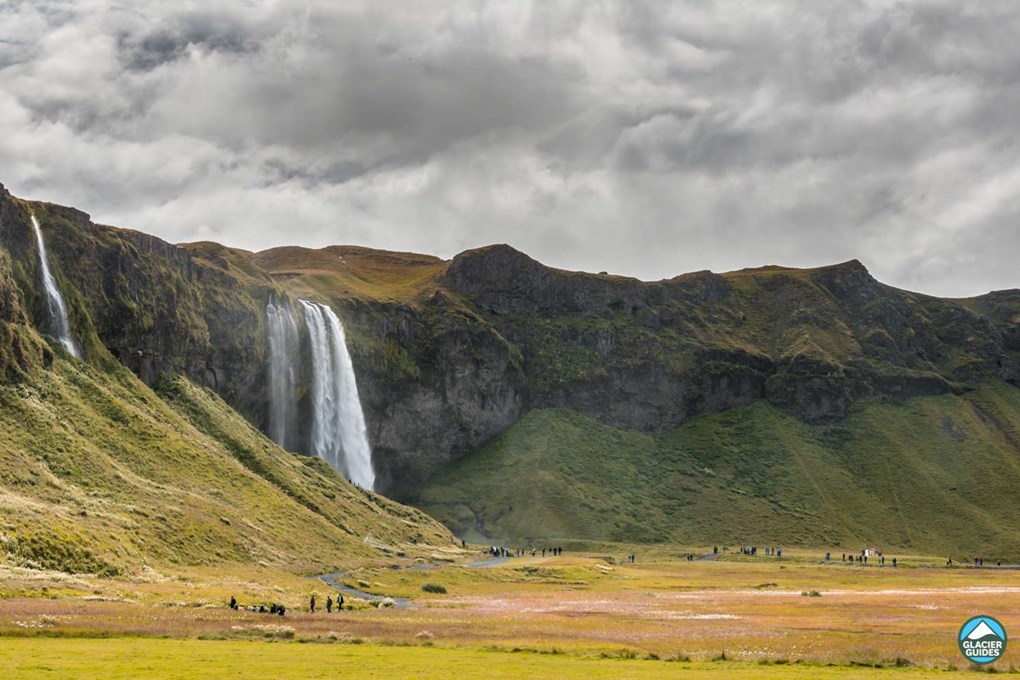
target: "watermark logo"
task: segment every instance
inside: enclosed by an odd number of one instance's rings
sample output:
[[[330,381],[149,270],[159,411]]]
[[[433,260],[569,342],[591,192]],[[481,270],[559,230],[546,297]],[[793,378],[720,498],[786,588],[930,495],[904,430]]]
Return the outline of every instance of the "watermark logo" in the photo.
[[[964,623],[959,632],[958,643],[960,651],[969,661],[979,664],[989,664],[1000,658],[1005,651],[1007,642],[1006,631],[1000,622],[990,616],[976,616]]]

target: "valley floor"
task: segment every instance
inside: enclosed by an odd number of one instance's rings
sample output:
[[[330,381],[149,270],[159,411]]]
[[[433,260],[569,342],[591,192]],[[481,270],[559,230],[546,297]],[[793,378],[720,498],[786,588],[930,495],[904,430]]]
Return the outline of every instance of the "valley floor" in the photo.
[[[815,551],[790,551],[782,559],[726,555],[717,560],[687,561],[682,550],[639,553],[635,564],[620,563],[626,549],[552,558],[515,558],[488,568],[404,561],[360,567],[342,577],[347,586],[370,593],[414,598],[412,609],[380,608],[350,597],[342,614],[321,612],[330,590],[319,580],[242,570],[198,571],[175,577],[105,580],[16,571],[1,573],[4,599],[0,601],[0,665],[8,678],[142,678],[311,677],[416,678],[467,677],[673,677],[945,677],[970,670],[957,648],[956,634],[965,620],[980,613],[997,617],[1009,632],[1020,629],[1020,579],[1014,569],[947,568],[938,560],[903,556],[897,568],[822,562]],[[227,609],[230,593],[243,603],[280,601],[288,604],[286,617]],[[1009,648],[995,671],[1017,670],[1016,652]],[[316,592],[320,612],[307,612],[307,597]],[[423,592],[425,583],[441,586],[447,593]]]

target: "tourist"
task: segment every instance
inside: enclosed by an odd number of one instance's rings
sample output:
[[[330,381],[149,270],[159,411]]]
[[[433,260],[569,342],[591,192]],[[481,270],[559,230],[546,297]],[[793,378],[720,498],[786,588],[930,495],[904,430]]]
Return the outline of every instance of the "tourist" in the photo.
[[[313,594],[310,599],[310,613],[315,613],[316,600],[316,596]]]
[[[326,607],[328,615],[332,613],[333,601],[331,596],[327,596]]]

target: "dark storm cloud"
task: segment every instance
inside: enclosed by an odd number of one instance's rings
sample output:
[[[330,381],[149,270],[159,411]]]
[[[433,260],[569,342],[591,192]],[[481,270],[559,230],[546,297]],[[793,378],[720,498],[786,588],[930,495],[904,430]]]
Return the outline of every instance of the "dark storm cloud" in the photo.
[[[0,5],[0,179],[19,194],[76,204],[104,221],[149,230],[174,240],[215,239],[251,249],[289,243],[317,246],[341,242],[449,254],[489,242],[509,242],[549,264],[657,278],[702,268],[721,270],[772,263],[806,266],[859,258],[885,281],[938,294],[965,294],[1018,285],[1013,269],[1020,183],[1014,115],[1020,106],[1020,7],[1011,2],[731,1],[649,2],[295,2],[182,3],[36,0]]]
[[[240,54],[256,50],[258,46],[258,30],[226,12],[199,11],[176,16],[173,26],[160,26],[147,33],[138,33],[126,31],[117,37],[117,45],[121,62],[127,69],[137,71],[149,71],[160,66],[186,57],[191,49]]]

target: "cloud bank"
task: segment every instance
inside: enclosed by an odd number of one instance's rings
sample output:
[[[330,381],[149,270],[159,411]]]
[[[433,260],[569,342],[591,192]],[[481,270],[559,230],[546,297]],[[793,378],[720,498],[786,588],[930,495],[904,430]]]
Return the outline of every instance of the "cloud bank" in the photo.
[[[768,264],[811,266],[858,258],[882,281],[925,292],[959,296],[1018,286],[1020,166],[1015,122],[1020,100],[1020,5],[1003,0],[922,2],[743,0],[544,2],[494,0],[402,2],[260,1],[223,3],[92,0],[18,0],[0,5],[0,178],[16,195],[76,205],[103,222],[149,231],[172,241],[214,240],[242,248],[349,243],[450,256],[466,248],[504,241],[553,266],[662,278],[697,269],[726,270]]]

